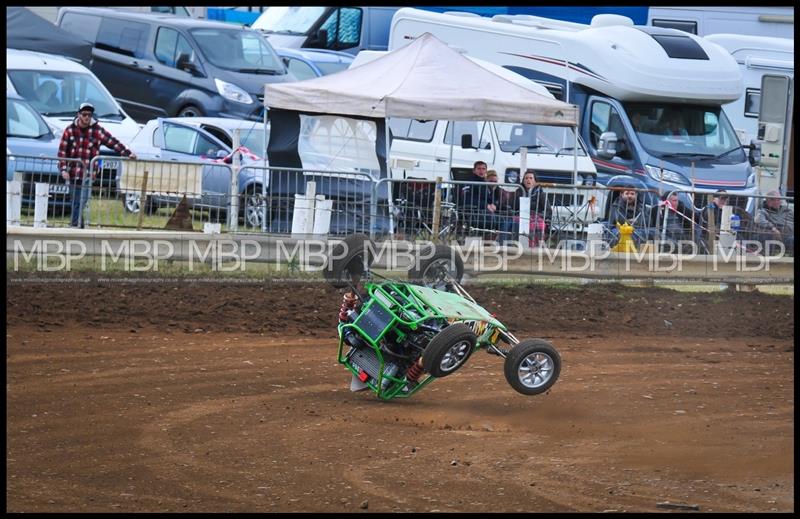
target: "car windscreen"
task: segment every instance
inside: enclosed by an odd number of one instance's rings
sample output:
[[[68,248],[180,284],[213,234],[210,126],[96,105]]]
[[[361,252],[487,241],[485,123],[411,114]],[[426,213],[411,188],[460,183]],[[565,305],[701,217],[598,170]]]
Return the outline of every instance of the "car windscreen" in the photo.
[[[252,25],[252,28],[269,32],[284,34],[292,34],[301,35],[306,34],[325,12],[327,8],[319,6],[303,7],[299,6],[285,7],[278,7],[272,6],[267,8]]]
[[[238,72],[274,75],[281,75],[286,73],[284,65],[272,48],[262,35],[256,32],[233,28],[229,29],[217,28],[202,28],[189,31],[209,62],[219,68]]]
[[[38,138],[51,135],[49,128],[43,119],[29,104],[21,100],[7,98],[7,137],[32,138]]]
[[[8,75],[16,91],[29,102],[38,112],[47,117],[72,116],[76,114],[81,103],[90,102],[95,106],[95,117],[121,120],[125,118],[115,101],[101,85],[95,77],[85,73],[51,70],[7,70]]]

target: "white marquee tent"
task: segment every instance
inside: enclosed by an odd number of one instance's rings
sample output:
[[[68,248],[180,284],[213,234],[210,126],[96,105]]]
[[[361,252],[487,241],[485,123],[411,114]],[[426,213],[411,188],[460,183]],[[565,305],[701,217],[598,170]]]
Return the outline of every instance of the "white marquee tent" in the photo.
[[[576,106],[540,95],[478,65],[427,32],[408,45],[362,65],[335,74],[298,82],[265,85],[264,106],[302,112],[339,114],[373,118],[400,117],[445,120],[485,120],[542,124],[560,126],[577,126],[578,110]]]

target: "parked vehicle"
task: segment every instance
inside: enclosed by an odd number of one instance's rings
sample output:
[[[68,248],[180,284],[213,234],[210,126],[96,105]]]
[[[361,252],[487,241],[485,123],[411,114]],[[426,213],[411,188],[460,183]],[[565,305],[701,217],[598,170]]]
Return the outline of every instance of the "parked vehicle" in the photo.
[[[245,224],[249,227],[261,228],[262,217],[262,196],[276,186],[270,186],[270,175],[262,168],[264,164],[266,136],[262,122],[224,118],[197,117],[193,118],[160,118],[149,121],[130,146],[140,160],[195,162],[203,164],[202,193],[199,197],[190,193],[187,200],[191,207],[212,209],[225,213],[229,207],[230,168],[218,165],[218,160],[230,165],[233,151],[234,132],[239,131],[240,146],[247,148],[242,155],[242,166],[258,166],[258,169],[242,168],[238,178],[238,190],[241,195],[240,206]],[[181,196],[154,194],[145,201],[145,210],[151,212],[161,207],[176,206]],[[329,170],[326,158],[308,149],[303,155],[305,168],[311,170]],[[122,194],[122,202],[126,211],[136,213],[142,208],[139,192],[127,191]]]
[[[144,122],[155,117],[176,116],[215,116],[259,120],[262,116],[263,84],[294,80],[267,40],[259,32],[230,24],[169,15],[145,14],[108,9],[80,7],[66,7],[59,11],[58,26],[94,43],[92,69],[120,102],[138,120]]]
[[[388,30],[391,19],[398,7],[335,7],[313,6],[273,6],[268,8],[252,23],[252,28],[264,32],[273,46],[289,48],[317,48],[344,51],[355,55],[361,50],[387,50]]]
[[[793,38],[794,20],[794,6],[759,6],[745,7],[741,6],[663,7],[649,7],[647,15],[647,25],[682,30],[700,36],[705,36],[718,33],[733,33],[745,35],[787,38]]]
[[[264,157],[264,125],[258,122],[223,118],[196,117],[192,118],[161,118],[150,120],[130,146],[140,160],[176,161],[204,163],[202,183],[202,193],[199,197],[190,195],[187,199],[190,206],[198,208],[212,208],[225,212],[229,206],[230,169],[213,163],[232,154],[233,132],[240,130],[240,143],[258,157]],[[260,210],[253,207],[253,199],[247,197],[247,193],[261,193],[261,174],[253,170],[246,170],[239,176],[239,192],[243,194],[242,205],[246,225],[260,226]],[[176,206],[181,196],[154,194],[144,202],[145,211],[151,212],[161,207]],[[125,211],[137,213],[142,207],[139,193],[132,191],[121,193]],[[250,160],[244,155],[243,164]]]
[[[441,14],[405,8],[398,11],[393,19],[389,48],[395,49],[428,32],[473,56],[495,63],[543,84],[557,97],[578,105],[581,113],[580,130],[597,169],[599,184],[612,186],[622,182],[653,190],[646,203],[655,205],[658,192],[694,189],[708,193],[724,188],[733,194],[749,195],[755,192],[755,177],[747,156],[721,106],[739,98],[743,92],[741,74],[733,58],[719,46],[681,31],[633,25],[630,19],[613,15],[597,15],[590,26],[529,16],[496,16],[491,19]],[[682,135],[669,135],[671,121],[683,128]]]
[[[126,145],[136,136],[141,127],[123,109],[96,76],[84,66],[62,56],[7,48],[7,92],[18,94],[27,100],[44,117],[59,140],[64,128],[73,122],[81,103],[89,101],[95,106],[95,118],[99,120],[100,124]],[[94,185],[113,188],[120,162],[112,160],[104,160]],[[102,155],[115,156],[116,152],[103,146],[100,151]]]
[[[60,135],[56,135],[44,119],[31,104],[18,95],[8,92],[7,97],[6,133],[7,163],[7,180],[20,180],[22,184],[22,206],[33,206],[35,197],[35,184],[41,182],[48,183],[51,196],[49,207],[70,207],[69,186],[61,176],[57,162],[53,160],[38,160],[30,157],[48,157],[52,158],[57,156],[60,139]]]
[[[746,143],[758,136],[758,119],[761,96],[761,81],[765,74],[781,74],[793,77],[794,65],[794,48],[793,39],[735,34],[712,34],[704,38],[725,48],[735,59],[741,70],[744,83],[743,96],[723,108],[737,132],[742,143]]]
[[[322,49],[296,49],[276,47],[275,51],[280,56],[290,73],[298,80],[309,79],[341,71],[347,69],[354,60],[354,56],[347,53]]]
[[[122,108],[103,84],[90,70],[76,62],[61,56],[7,48],[7,91],[17,94],[29,101],[34,108],[40,113],[55,130],[60,131],[73,122],[81,102],[91,102],[95,107],[95,118],[118,139],[126,144],[132,140],[141,128]]]

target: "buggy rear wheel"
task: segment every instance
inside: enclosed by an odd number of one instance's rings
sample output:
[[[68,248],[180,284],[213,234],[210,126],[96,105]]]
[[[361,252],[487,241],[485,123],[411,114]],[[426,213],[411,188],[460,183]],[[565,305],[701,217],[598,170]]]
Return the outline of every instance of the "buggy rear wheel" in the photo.
[[[559,354],[552,344],[542,339],[526,339],[514,346],[506,358],[504,366],[504,373],[507,381],[518,392],[525,395],[536,395],[546,392],[557,380],[560,374],[561,364],[561,359]]]
[[[449,246],[436,244],[421,249],[420,257],[425,258],[417,261],[409,271],[409,279],[427,287],[453,292],[453,281],[460,283],[463,277],[464,267],[461,257]]]
[[[438,378],[444,377],[453,373],[464,364],[474,350],[477,338],[472,330],[466,325],[462,323],[456,323],[447,327],[434,336],[423,353],[423,367],[425,371]]]
[[[367,271],[373,260],[368,246],[369,238],[363,234],[352,234],[334,246],[326,266],[323,272],[325,279],[329,281],[331,285],[337,288],[346,288],[353,284],[357,284],[359,278]]]

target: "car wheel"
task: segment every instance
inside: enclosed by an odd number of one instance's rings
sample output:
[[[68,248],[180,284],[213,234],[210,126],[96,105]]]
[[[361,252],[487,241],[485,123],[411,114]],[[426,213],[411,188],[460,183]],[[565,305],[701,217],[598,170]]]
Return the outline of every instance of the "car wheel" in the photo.
[[[455,323],[445,328],[433,337],[423,353],[423,367],[425,371],[438,378],[444,377],[453,373],[464,364],[475,348],[477,337],[470,327],[462,323]]]
[[[420,257],[425,259],[418,259],[409,271],[409,279],[427,287],[454,292],[453,281],[460,283],[463,277],[464,267],[462,258],[449,246],[436,244],[420,250]]]
[[[138,214],[141,209],[141,196],[137,193],[126,193],[122,201],[125,212],[136,214]],[[151,198],[147,197],[146,199],[145,208],[146,214],[154,214],[155,209]]]
[[[246,192],[242,195],[240,203],[244,226],[261,230],[265,212],[264,196],[261,191],[261,185],[255,185],[247,188]]]
[[[329,260],[323,271],[323,275],[335,288],[347,288],[351,283],[355,285],[363,274],[367,271],[373,260],[370,249],[367,245],[369,241],[369,237],[363,234],[351,234],[333,247]]]
[[[177,115],[179,117],[200,117],[204,115],[202,111],[197,107],[193,105],[187,105],[180,110]]]
[[[506,357],[504,367],[504,372],[507,382],[518,392],[525,395],[537,395],[545,392],[556,382],[560,374],[561,366],[561,359],[559,354],[552,344],[542,339],[526,339],[514,346]]]

